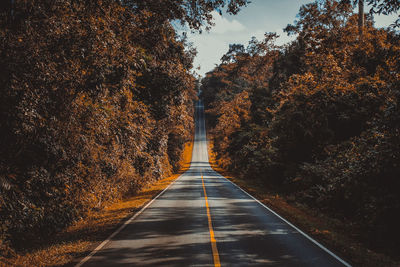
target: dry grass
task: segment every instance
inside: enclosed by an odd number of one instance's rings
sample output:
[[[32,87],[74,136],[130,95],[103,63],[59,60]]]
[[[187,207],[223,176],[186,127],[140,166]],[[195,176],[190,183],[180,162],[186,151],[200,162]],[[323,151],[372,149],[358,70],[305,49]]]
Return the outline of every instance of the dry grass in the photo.
[[[78,258],[87,254],[114,231],[122,222],[131,216],[178,177],[182,173],[190,167],[191,158],[192,154],[193,142],[186,144],[180,164],[181,168],[179,172],[167,178],[158,181],[145,187],[142,191],[135,195],[111,205],[103,210],[89,213],[85,218],[77,222],[60,233],[56,235],[53,239],[43,243],[33,249],[28,247],[25,253],[16,254],[11,258],[0,258],[0,266],[60,266],[69,264]]]
[[[238,178],[220,167],[221,161],[217,162],[212,142],[209,142],[209,147],[210,163],[214,170],[220,173],[238,185],[259,200],[318,241],[355,266],[400,266],[400,263],[391,259],[385,255],[370,250],[363,244],[357,241],[352,237],[353,233],[349,222],[340,221],[326,216],[309,207],[303,206],[290,199],[286,196],[282,196],[270,190],[263,185],[256,179],[246,179]]]

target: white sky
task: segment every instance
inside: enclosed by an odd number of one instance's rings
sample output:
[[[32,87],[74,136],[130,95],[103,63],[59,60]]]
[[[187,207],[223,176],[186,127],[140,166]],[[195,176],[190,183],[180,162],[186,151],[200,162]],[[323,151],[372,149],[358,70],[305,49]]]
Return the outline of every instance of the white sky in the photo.
[[[254,36],[261,41],[265,32],[277,32],[280,37],[277,41],[277,44],[283,44],[293,39],[293,37],[289,37],[281,30],[289,24],[292,24],[302,4],[313,2],[309,0],[252,0],[250,4],[244,8],[235,16],[224,14],[221,16],[216,12],[213,14],[215,26],[208,32],[203,32],[202,34],[194,33],[188,33],[188,39],[197,49],[198,53],[194,61],[194,68],[200,66],[200,70],[195,71],[202,76],[207,72],[213,69],[215,65],[220,63],[220,59],[228,50],[230,44],[235,43],[239,43],[247,46],[248,41]],[[385,27],[394,22],[397,15],[390,16],[375,16],[375,26],[380,27]]]

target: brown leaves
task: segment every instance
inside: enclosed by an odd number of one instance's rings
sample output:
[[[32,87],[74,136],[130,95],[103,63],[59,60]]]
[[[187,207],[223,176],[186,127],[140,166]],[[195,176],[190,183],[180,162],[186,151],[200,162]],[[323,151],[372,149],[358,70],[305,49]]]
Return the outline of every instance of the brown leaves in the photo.
[[[362,230],[362,238],[390,249],[400,246],[394,235],[400,222],[394,214],[400,212],[400,199],[396,191],[399,185],[400,170],[398,166],[399,150],[399,111],[397,103],[399,99],[399,34],[388,30],[374,28],[370,19],[365,24],[362,41],[358,38],[357,15],[352,14],[352,6],[341,5],[336,1],[318,1],[302,7],[296,25],[290,25],[286,30],[299,35],[295,41],[274,54],[274,46],[268,51],[271,61],[267,61],[262,51],[257,50],[259,43],[251,43],[249,52],[242,46],[231,46],[221,65],[217,66],[202,82],[203,95],[208,108],[207,113],[216,152],[225,168],[232,170],[246,179],[254,178],[267,187],[293,196],[296,200],[307,204],[340,219],[346,218]],[[319,230],[318,234],[329,234]],[[249,94],[247,99],[243,92]]]
[[[98,209],[130,192],[134,192],[150,181],[157,179],[170,172],[174,163],[179,162],[184,142],[192,135],[193,117],[194,79],[189,71],[193,55],[185,51],[185,44],[177,40],[173,27],[166,21],[161,24],[154,24],[150,17],[159,15],[149,12],[143,12],[123,6],[117,1],[56,1],[49,4],[42,0],[36,0],[16,5],[16,18],[12,25],[3,20],[0,32],[5,41],[0,43],[1,59],[0,64],[2,71],[0,81],[2,86],[0,128],[1,132],[0,167],[1,217],[6,223],[6,228],[0,228],[0,237],[11,239],[15,247],[28,245],[25,241],[49,234],[67,225],[90,209]]]

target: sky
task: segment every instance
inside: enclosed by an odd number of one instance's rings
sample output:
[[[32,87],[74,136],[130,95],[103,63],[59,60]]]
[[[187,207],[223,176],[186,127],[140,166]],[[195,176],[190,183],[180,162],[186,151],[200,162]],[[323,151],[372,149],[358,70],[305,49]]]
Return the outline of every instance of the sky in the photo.
[[[255,36],[258,40],[262,39],[265,32],[277,32],[280,37],[276,43],[280,45],[290,41],[295,37],[289,37],[282,31],[286,26],[293,23],[299,10],[302,5],[314,1],[306,0],[251,0],[250,4],[242,9],[237,15],[229,15],[225,13],[221,16],[216,12],[213,13],[215,26],[209,32],[197,33],[188,33],[188,41],[192,42],[198,53],[194,61],[194,68],[200,66],[200,70],[196,70],[197,73],[204,77],[206,72],[211,71],[216,65],[220,63],[220,58],[228,51],[229,45],[235,43],[242,44],[246,46],[251,37]],[[375,16],[375,27],[385,27],[394,22],[397,15],[387,16]]]

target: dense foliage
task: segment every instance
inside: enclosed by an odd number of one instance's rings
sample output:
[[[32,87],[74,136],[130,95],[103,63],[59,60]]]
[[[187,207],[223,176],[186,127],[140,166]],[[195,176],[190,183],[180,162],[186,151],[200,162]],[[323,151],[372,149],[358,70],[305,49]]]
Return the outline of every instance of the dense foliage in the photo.
[[[147,183],[169,174],[179,161],[184,143],[191,138],[193,127],[193,107],[195,79],[191,73],[192,63],[195,52],[176,32],[170,22],[179,21],[196,31],[212,23],[210,13],[215,9],[226,6],[228,12],[235,13],[248,1],[240,0],[196,1],[192,0],[134,1],[97,0],[91,1],[75,0],[55,1],[37,0],[29,1],[1,1],[0,8],[0,216],[0,251],[10,246],[17,248],[25,242],[61,229],[90,210],[100,208],[108,203],[140,188]]]
[[[395,31],[374,28],[371,17],[367,16],[363,38],[359,38],[357,19],[352,7],[342,1],[327,0],[314,2],[303,6],[294,25],[288,25],[286,31],[297,36],[295,41],[282,47],[274,46],[274,34],[267,34],[264,41],[251,40],[247,48],[240,45],[231,45],[221,64],[206,75],[202,82],[202,89],[208,113],[208,123],[211,128],[217,154],[222,165],[247,179],[261,179],[265,185],[287,194],[334,217],[353,223],[363,234],[363,238],[375,246],[399,247],[399,230],[400,196],[398,192],[400,184],[400,108],[400,35]]]

